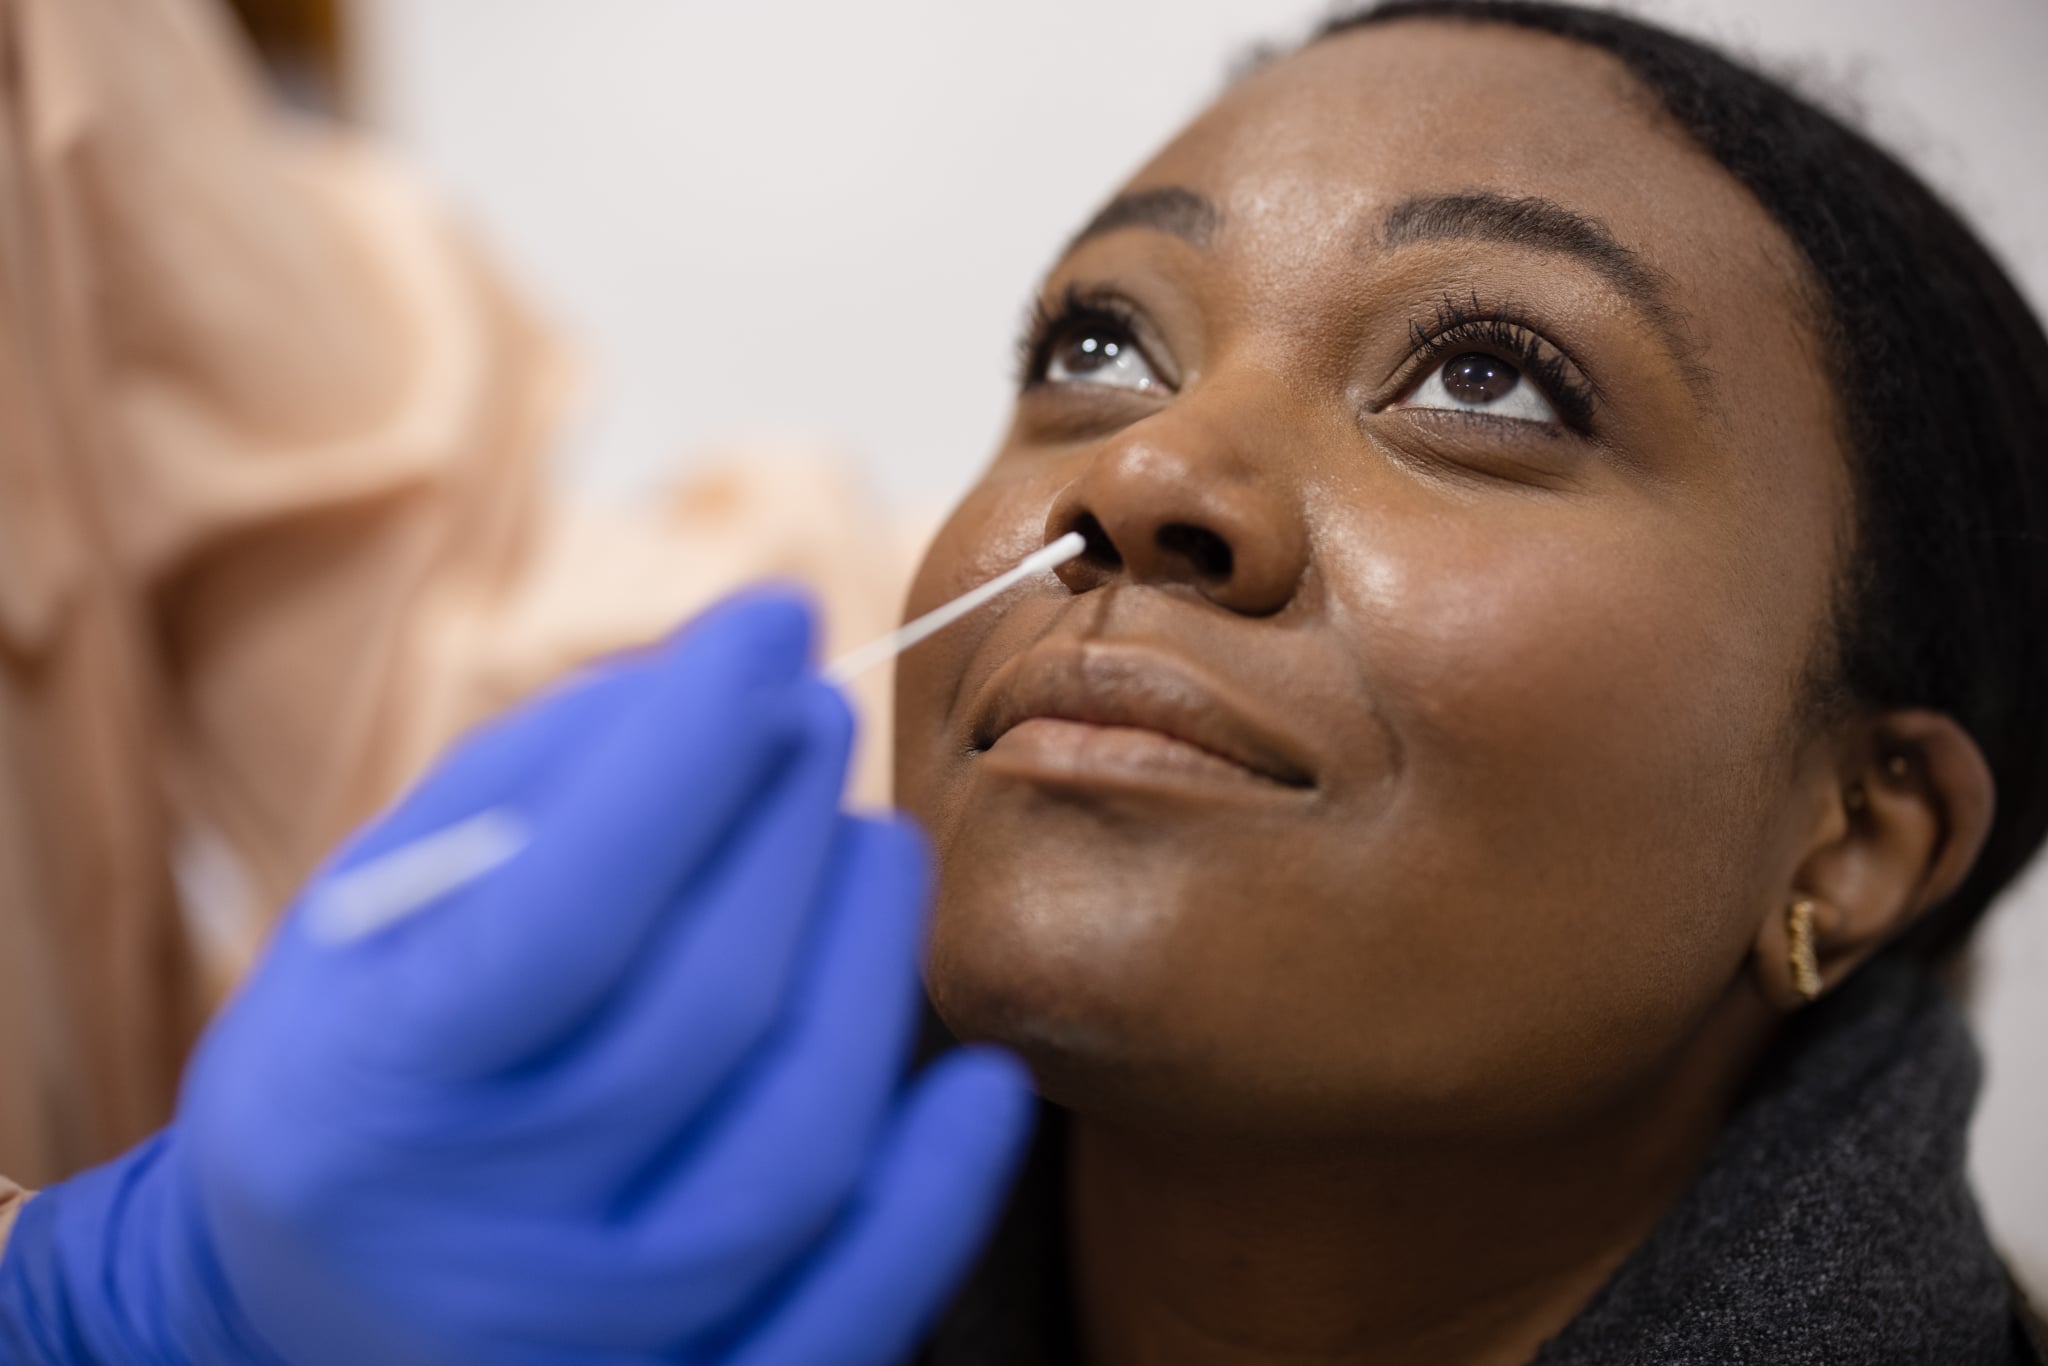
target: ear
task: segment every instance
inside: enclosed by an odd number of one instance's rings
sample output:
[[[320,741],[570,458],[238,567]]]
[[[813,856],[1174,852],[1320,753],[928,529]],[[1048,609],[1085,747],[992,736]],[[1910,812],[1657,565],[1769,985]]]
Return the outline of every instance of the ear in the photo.
[[[1813,942],[1823,993],[1843,981],[1855,968],[1956,889],[1970,869],[1991,829],[1996,790],[1988,765],[1974,741],[1952,718],[1925,709],[1885,712],[1858,726],[1839,752],[1810,842],[1774,913],[1765,917],[1753,949],[1753,966],[1766,998],[1787,1012],[1803,1005],[1791,961],[1790,909],[1801,898],[1813,902]]]

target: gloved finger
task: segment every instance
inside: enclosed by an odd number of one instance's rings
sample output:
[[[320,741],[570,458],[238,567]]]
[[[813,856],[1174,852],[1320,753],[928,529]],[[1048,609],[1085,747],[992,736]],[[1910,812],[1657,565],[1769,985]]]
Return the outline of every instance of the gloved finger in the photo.
[[[724,1361],[724,1366],[775,1366],[796,1361],[812,1366],[893,1366],[907,1358],[965,1272],[992,1227],[1027,1146],[1033,1103],[1023,1066],[1013,1056],[989,1048],[956,1049],[928,1068],[900,1110],[858,1198],[832,1239],[776,1304],[763,1312],[760,1328]]]
[[[306,1050],[322,1038],[352,1051],[405,1045],[379,1027],[389,1019],[393,983],[375,977],[389,968],[382,954],[374,952],[356,963],[338,960],[331,937],[318,933],[312,923],[320,895],[336,879],[391,851],[497,806],[520,806],[586,738],[615,717],[622,701],[647,682],[648,661],[620,659],[592,668],[464,736],[408,794],[339,849],[310,881],[279,934],[227,1009],[232,1015],[247,1016],[273,1001],[267,1026],[253,1035],[224,1041],[218,1028],[208,1032],[207,1048],[215,1051],[229,1042],[254,1051],[264,1070],[277,1070],[284,1084],[318,1084]],[[294,1022],[302,1034],[290,1044],[277,1032],[284,1021]],[[322,1009],[307,1012],[297,1007],[314,991],[324,998]],[[382,935],[370,935],[363,943],[385,949]]]
[[[635,1246],[652,1267],[703,1244],[731,1249],[716,1270],[693,1277],[694,1306],[722,1317],[788,1269],[825,1232],[858,1185],[897,1092],[918,1016],[917,960],[930,879],[922,837],[909,822],[847,819],[828,882],[831,889],[787,1013],[765,1049],[751,1062],[741,1088],[641,1215],[648,1229]]]
[[[744,1222],[708,1235],[698,1222],[716,1209],[667,1207],[674,1228],[655,1228],[645,1218],[509,1221],[495,1224],[487,1246],[415,1252],[436,1267],[434,1312],[494,1337],[584,1351],[631,1352],[687,1345],[722,1363],[731,1344],[759,1332],[746,1326],[767,1293],[769,1319],[807,1302],[810,1318],[858,1337],[872,1332],[911,1333],[954,1283],[993,1219],[1028,1138],[1032,1101],[1020,1063],[993,1048],[957,1049],[927,1071],[899,1104],[834,1228],[821,1231],[737,1303],[730,1292],[729,1265],[749,1247]],[[871,1297],[878,1313],[872,1319],[844,1310]],[[760,1361],[813,1361],[811,1355],[762,1353]],[[885,1259],[871,1271],[841,1265],[867,1256]],[[877,1280],[892,1288],[875,1298],[870,1288]]]
[[[588,1067],[536,1093],[537,1122],[556,1126],[526,1140],[575,1150],[577,1160],[549,1177],[542,1198],[614,1209],[606,1227],[617,1242],[586,1247],[565,1241],[545,1250],[547,1295],[506,1326],[540,1334],[559,1321],[588,1325],[589,1341],[613,1349],[649,1348],[677,1341],[727,1318],[802,1260],[858,1184],[905,1062],[916,1019],[916,950],[927,878],[922,839],[909,824],[841,817],[809,932],[779,933],[781,963],[765,963],[746,927],[776,907],[757,871],[734,884],[757,892],[720,909],[735,929],[724,948],[691,934],[675,975],[657,974],[638,988],[645,998],[618,1036],[594,1046],[605,1058],[601,1093],[592,1093]],[[726,1075],[702,1070],[706,1050],[730,1065],[764,1038],[726,1110],[694,1121],[689,1114]],[[618,1134],[634,1128],[645,1133],[634,1166],[639,1176],[627,1194],[593,1189],[593,1171],[615,1172]],[[729,967],[737,962],[760,977],[737,1001]],[[787,857],[788,837],[764,841],[760,855]]]
[[[800,719],[824,738],[799,748],[733,839],[685,893],[686,911],[661,928],[652,951],[630,970],[638,1004],[671,1012],[661,1017],[638,1011],[638,1029],[622,1048],[602,1016],[545,1062],[480,1086],[371,1089],[371,1112],[360,1120],[345,1108],[328,1134],[310,1195],[295,1175],[286,1180],[292,1203],[354,1201],[360,1219],[366,1193],[421,1207],[495,1206],[499,1219],[481,1245],[468,1237],[482,1226],[458,1222],[443,1246],[431,1227],[414,1230],[409,1256],[435,1268],[436,1311],[510,1338],[620,1351],[672,1341],[633,1327],[649,1318],[692,1324],[693,1277],[641,1275],[620,1230],[631,1223],[602,1215],[618,1196],[623,1174],[647,1165],[649,1153],[686,1128],[687,1112],[673,1113],[678,1093],[698,1104],[774,1022],[817,909],[835,826],[852,721],[839,695],[815,682],[798,688]],[[375,1044],[390,1033],[390,1014],[365,995],[354,1010],[336,1010],[331,995],[317,1016]],[[594,1116],[579,1088],[591,1054],[608,1065],[619,1112]],[[318,1115],[334,1098],[334,1077],[320,1074],[305,1109]],[[365,1145],[348,1137],[358,1126],[369,1129],[368,1167],[351,1156]],[[433,1134],[442,1160],[428,1161],[413,1133]],[[659,1125],[636,1118],[631,1106],[661,1105]],[[293,1168],[304,1167],[303,1143],[278,1156]],[[715,1271],[725,1250],[704,1244],[704,1265]],[[410,1147],[405,1173],[388,1169]]]
[[[791,989],[840,861],[835,851],[854,822],[837,810],[853,723],[842,698],[822,685],[808,685],[801,700],[806,729],[817,736],[792,758],[712,865],[682,891],[679,908],[658,930],[630,974],[574,1041],[520,1078],[520,1114],[507,1118],[507,1132],[526,1153],[552,1148],[575,1152],[575,1163],[549,1182],[549,1199],[615,1203],[626,1185],[649,1185],[648,1174],[675,1160],[677,1137],[703,1131],[697,1113],[792,1008]]]
[[[600,1348],[581,1343],[558,1343],[538,1341],[527,1335],[497,1334],[480,1328],[463,1331],[461,1350],[430,1358],[438,1366],[461,1363],[465,1366],[679,1366],[673,1355],[654,1352]],[[350,1361],[347,1366],[364,1366],[359,1357]],[[714,1361],[704,1361],[701,1366],[716,1366]]]
[[[713,610],[670,648],[625,710],[566,770],[550,800],[533,817],[531,844],[490,880],[489,891],[418,923],[404,970],[415,979],[400,993],[416,1007],[406,1023],[421,1047],[421,1064],[444,1075],[481,1075],[527,1058],[582,1020],[626,973],[675,896],[731,833],[793,750],[822,743],[803,722],[796,683],[811,641],[810,610],[794,596],[758,592]]]

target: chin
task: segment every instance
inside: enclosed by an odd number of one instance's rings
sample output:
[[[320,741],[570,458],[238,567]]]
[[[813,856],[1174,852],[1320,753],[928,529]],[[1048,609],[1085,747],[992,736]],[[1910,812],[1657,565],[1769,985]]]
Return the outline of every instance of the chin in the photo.
[[[1070,898],[1023,895],[983,902],[941,892],[927,967],[927,987],[933,1006],[954,1036],[965,1042],[992,1042],[1016,1050],[1029,1065],[1039,1094],[1054,1105],[1099,1119],[1172,1128],[1241,1127],[1244,1088],[1230,1084],[1237,1067],[1199,1027],[1205,1013],[1169,948],[1141,932],[1155,918],[1128,902],[1079,908]]]
[[[1000,1042],[1035,1056],[1042,1053],[1099,1056],[1126,1051],[1137,1011],[1130,997],[1131,979],[1113,969],[1087,936],[1074,934],[1068,927],[1017,915],[1013,906],[998,924],[988,924],[943,896],[937,909],[927,971],[931,1001],[949,1027],[960,1039]]]
[[[1000,1043],[1018,1051],[1031,1065],[1042,1095],[1063,1105],[1078,1102],[1070,1084],[1111,1073],[1152,1072],[1167,1061],[1167,1019],[1157,996],[1159,956],[1118,940],[1105,916],[1076,915],[1071,901],[1057,907],[1057,914],[1033,914],[1033,902],[1050,911],[1045,899],[1027,896],[979,904],[941,892],[927,966],[927,987],[935,1010],[960,1040]]]

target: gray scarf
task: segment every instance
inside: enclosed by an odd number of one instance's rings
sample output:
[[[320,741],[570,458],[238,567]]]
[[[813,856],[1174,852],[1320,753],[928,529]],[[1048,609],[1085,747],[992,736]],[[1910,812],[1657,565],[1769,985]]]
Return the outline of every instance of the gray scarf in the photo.
[[[1965,1137],[1980,1074],[1978,1055],[1959,1012],[1924,967],[1902,960],[1877,960],[1796,1020],[1741,1102],[1694,1185],[1579,1316],[1539,1352],[1531,1366],[2028,1366],[2037,1360],[2019,1328],[2012,1289],[1989,1242],[1964,1176]],[[1046,1106],[1041,1132],[1003,1225],[919,1358],[923,1366],[1066,1366],[1077,1359],[1065,1290],[1058,1115]]]

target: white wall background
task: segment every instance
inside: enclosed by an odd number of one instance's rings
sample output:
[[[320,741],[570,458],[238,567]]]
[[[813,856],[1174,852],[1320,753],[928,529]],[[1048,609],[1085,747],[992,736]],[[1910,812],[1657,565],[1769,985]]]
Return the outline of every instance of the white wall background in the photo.
[[[585,353],[593,382],[565,452],[567,476],[586,490],[620,496],[675,475],[693,450],[745,440],[813,440],[851,453],[900,508],[943,506],[970,481],[1006,416],[1012,333],[1037,272],[1104,194],[1219,87],[1230,62],[1253,42],[1302,33],[1324,7],[1296,0],[1041,0],[1025,5],[936,0],[792,0],[746,4],[675,0],[358,0],[367,112],[441,186]],[[2021,277],[2038,310],[2048,306],[2048,4],[2035,0],[1651,0],[1630,7],[1802,71],[1861,105],[1865,124],[1957,201]],[[2048,1281],[2048,870],[2039,870],[1983,936],[1973,994],[1991,1065],[1974,1155],[1992,1224],[2034,1285]]]

